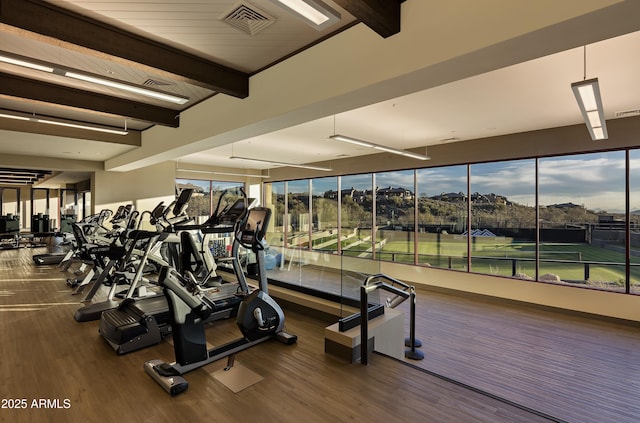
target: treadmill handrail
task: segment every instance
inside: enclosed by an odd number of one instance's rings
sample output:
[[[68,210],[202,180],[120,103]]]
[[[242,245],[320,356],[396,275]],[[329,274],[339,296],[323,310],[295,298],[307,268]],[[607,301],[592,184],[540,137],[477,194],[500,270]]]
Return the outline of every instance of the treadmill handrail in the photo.
[[[391,277],[385,274],[375,274],[367,277],[363,284],[368,293],[372,292],[378,289],[382,289],[389,292],[396,294],[395,298],[387,299],[386,304],[389,308],[394,308],[409,298],[414,287],[394,278]],[[381,280],[386,280],[392,283],[388,284]],[[398,285],[404,289],[397,288],[396,285]]]

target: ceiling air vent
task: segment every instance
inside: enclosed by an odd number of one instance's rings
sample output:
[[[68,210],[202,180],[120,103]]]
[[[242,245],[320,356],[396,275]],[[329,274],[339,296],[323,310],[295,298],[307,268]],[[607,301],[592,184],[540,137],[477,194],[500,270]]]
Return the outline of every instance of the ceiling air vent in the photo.
[[[246,2],[242,2],[233,7],[230,11],[222,15],[221,20],[238,29],[250,35],[255,35],[275,22],[276,19]]]
[[[615,117],[618,118],[624,118],[629,117],[636,116],[640,115],[640,109],[635,109],[637,110],[629,110],[625,111],[615,112]]]
[[[175,84],[171,82],[154,79],[151,78],[146,80],[143,84],[144,86],[157,87],[163,87],[174,86]]]
[[[440,142],[444,143],[455,142],[460,141],[460,138],[454,137],[448,137],[450,138],[445,138],[440,140]]]

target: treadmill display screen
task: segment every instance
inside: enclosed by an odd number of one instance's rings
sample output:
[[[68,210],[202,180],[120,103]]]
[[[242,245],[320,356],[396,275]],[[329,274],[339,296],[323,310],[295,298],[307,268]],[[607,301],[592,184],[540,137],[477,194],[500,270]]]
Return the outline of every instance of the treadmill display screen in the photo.
[[[271,214],[271,210],[267,208],[254,208],[249,210],[245,227],[242,234],[242,242],[248,244],[252,244],[257,240],[262,240],[265,236]]]
[[[245,210],[245,202],[243,198],[238,199],[220,219],[220,223],[228,224],[232,224],[236,222],[241,217]]]

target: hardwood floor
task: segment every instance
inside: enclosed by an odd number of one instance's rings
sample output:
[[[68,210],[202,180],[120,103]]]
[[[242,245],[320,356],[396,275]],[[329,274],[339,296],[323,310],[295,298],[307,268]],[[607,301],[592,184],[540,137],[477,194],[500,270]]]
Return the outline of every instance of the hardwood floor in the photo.
[[[373,356],[369,366],[349,364],[324,353],[323,329],[334,320],[287,308],[287,330],[298,335],[299,343],[289,346],[270,341],[240,353],[236,360],[265,379],[234,395],[211,374],[225,363],[216,363],[186,374],[190,390],[172,399],[143,371],[142,364],[149,359],[173,360],[173,350],[168,342],[119,357],[98,334],[98,322],[76,323],[72,317],[80,302],[65,285],[67,275],[52,267],[36,268],[30,256],[43,250],[0,250],[0,369],[2,374],[0,421],[9,422],[235,421],[297,422],[354,421],[499,422],[549,422],[545,416],[528,411],[526,406],[571,422],[633,421],[629,417],[639,415],[638,340],[637,329],[537,311],[530,316],[520,309],[433,293],[419,296],[419,338],[423,339],[426,360],[408,365],[380,355]],[[209,340],[216,345],[239,336],[233,320],[213,324],[208,329]],[[417,369],[415,365],[480,389],[471,389]],[[592,408],[582,407],[568,401],[577,396],[591,399]],[[571,350],[581,350],[593,359],[578,363]],[[567,410],[543,406],[555,399],[567,403]],[[538,360],[537,353],[552,353],[554,362]],[[6,409],[18,403],[25,398],[25,409]],[[544,375],[552,367],[556,379]],[[519,407],[498,397],[525,405]],[[590,343],[581,344],[583,335]]]
[[[561,312],[486,299],[482,297],[432,291],[417,288],[416,336],[425,344],[421,349],[427,357],[421,361],[405,360],[412,365],[559,419],[571,422],[640,422],[640,328]],[[317,285],[330,292],[357,292],[354,287],[341,287],[341,274],[306,266],[293,272],[276,272],[277,277],[285,281],[290,277],[293,284]],[[407,313],[405,321],[407,336],[409,303],[405,302],[399,308]]]
[[[640,421],[640,328],[549,310],[442,293],[421,291],[418,297],[416,324],[417,338],[423,340],[426,359],[412,364],[563,420],[577,423],[636,422]]]

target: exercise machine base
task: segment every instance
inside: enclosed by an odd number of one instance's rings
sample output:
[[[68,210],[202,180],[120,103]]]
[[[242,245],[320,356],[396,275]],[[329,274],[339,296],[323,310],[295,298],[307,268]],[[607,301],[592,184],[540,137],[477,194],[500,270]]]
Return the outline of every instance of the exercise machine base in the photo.
[[[151,360],[144,363],[144,371],[148,374],[167,392],[172,396],[178,395],[184,392],[188,389],[188,382],[181,376],[162,376],[155,370],[156,366],[162,365],[165,361],[157,359],[155,360]]]

